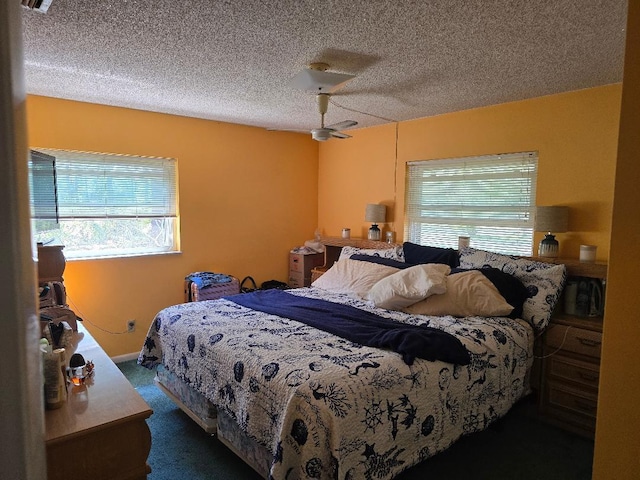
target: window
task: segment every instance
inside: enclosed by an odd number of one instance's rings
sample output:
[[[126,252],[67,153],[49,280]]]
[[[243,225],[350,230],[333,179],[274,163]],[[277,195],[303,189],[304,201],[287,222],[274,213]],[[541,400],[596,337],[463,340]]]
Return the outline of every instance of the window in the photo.
[[[69,259],[124,256],[177,251],[178,243],[177,170],[175,159],[157,158],[44,149],[37,149],[41,152],[55,157],[55,175],[57,187],[58,211],[58,225],[52,222],[42,223],[34,219],[33,230],[38,242],[48,243],[54,241],[65,245],[65,257]]]
[[[44,230],[57,228],[58,211],[57,194],[55,161],[55,157],[40,152],[31,150],[30,154],[29,163],[30,197],[31,211],[31,217],[36,221],[39,228]]]
[[[424,245],[457,248],[458,236],[470,236],[471,246],[475,248],[513,255],[531,255],[532,251],[537,168],[537,152],[518,153],[440,160],[409,162],[407,173],[407,191],[405,237],[408,241]]]

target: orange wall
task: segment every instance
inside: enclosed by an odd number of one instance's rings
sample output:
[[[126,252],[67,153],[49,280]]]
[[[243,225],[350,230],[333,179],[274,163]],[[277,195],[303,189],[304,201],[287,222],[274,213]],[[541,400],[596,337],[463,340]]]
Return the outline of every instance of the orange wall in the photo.
[[[637,318],[640,307],[637,280],[640,264],[638,253],[640,242],[640,216],[637,209],[640,201],[640,2],[629,2],[626,52],[620,125],[620,137],[616,172],[607,294],[603,342],[593,475],[593,479],[637,479],[640,475],[640,369],[640,323]]]
[[[98,260],[68,261],[64,277],[72,308],[87,320],[86,326],[111,356],[139,351],[147,329],[154,316],[161,308],[183,301],[184,276],[193,271],[208,270],[230,274],[240,278],[250,274],[259,282],[270,279],[288,280],[288,250],[311,238],[317,225],[317,184],[318,144],[305,135],[148,112],[35,96],[29,96],[27,105],[29,146],[36,147],[167,157],[178,159],[181,237],[181,254]],[[102,331],[123,332],[127,319],[137,319],[137,330],[134,334],[115,335]]]
[[[350,227],[354,236],[366,235],[367,224],[364,220],[365,203],[383,203],[396,206],[393,215],[394,223],[385,227],[396,230],[398,240],[402,240],[404,215],[405,166],[407,161],[447,158],[534,150],[539,152],[537,199],[538,205],[566,205],[570,207],[570,232],[558,235],[561,256],[577,257],[581,243],[598,245],[598,259],[607,260],[609,252],[609,240],[621,89],[620,84],[464,111],[390,125],[352,131],[353,139],[348,142],[328,142],[320,146],[319,179],[319,207],[318,220],[326,235],[339,235],[341,227]],[[536,234],[535,246],[543,235]],[[398,131],[397,154],[396,158],[396,127]]]
[[[351,237],[366,237],[367,231],[371,224],[364,221],[366,204],[371,203],[378,203],[387,205],[387,222],[393,222],[395,164],[395,124],[348,132],[353,138],[342,141],[327,141],[320,146],[319,193],[319,211],[318,224],[324,235],[339,236],[343,228],[351,228]]]

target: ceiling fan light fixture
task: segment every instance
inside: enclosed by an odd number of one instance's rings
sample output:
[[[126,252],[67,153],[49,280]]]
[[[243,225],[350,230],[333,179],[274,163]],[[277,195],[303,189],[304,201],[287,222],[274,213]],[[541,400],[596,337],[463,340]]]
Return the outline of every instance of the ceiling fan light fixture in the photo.
[[[347,82],[355,77],[354,75],[330,72],[308,68],[305,68],[295,76],[292,79],[290,83],[292,87],[311,93],[331,93],[343,87]]]
[[[330,139],[333,133],[329,130],[324,128],[318,128],[316,129],[311,130],[312,138],[317,141],[326,141]]]

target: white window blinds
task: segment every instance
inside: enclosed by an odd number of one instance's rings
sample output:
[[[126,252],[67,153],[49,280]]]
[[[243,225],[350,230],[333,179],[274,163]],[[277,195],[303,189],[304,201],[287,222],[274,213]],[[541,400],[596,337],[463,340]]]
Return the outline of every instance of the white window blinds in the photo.
[[[117,155],[54,150],[42,150],[56,157],[56,168],[60,219],[113,218],[175,218],[177,214],[176,161],[172,159]]]
[[[35,219],[57,220],[58,216],[56,184],[56,160],[54,156],[47,155],[38,151],[31,150],[29,162],[30,196],[30,203],[32,211],[31,216]]]
[[[457,248],[458,236],[471,236],[471,247],[513,255],[532,255],[533,215],[535,203],[537,168],[537,152],[526,152],[453,159],[409,162],[407,168],[407,189],[405,235],[407,241],[424,245]]]

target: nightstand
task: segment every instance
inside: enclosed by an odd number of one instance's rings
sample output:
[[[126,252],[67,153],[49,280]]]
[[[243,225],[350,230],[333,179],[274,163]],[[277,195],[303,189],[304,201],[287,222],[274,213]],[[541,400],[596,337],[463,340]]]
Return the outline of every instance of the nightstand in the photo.
[[[549,326],[543,335],[541,352],[542,356],[539,403],[540,413],[544,419],[563,428],[590,438],[594,438],[596,421],[603,323],[603,316],[582,316],[565,314],[563,310],[563,298],[561,298]],[[566,263],[569,278],[580,277],[605,280],[607,266],[603,264],[580,264],[575,261]]]
[[[291,252],[289,258],[289,279],[288,283],[290,287],[295,288],[299,287],[310,286],[311,282],[311,272],[313,268],[323,265],[325,261],[324,253],[306,254]]]
[[[543,371],[540,407],[542,415],[548,420],[564,428],[592,438],[595,432],[602,337],[602,321],[583,318],[561,316],[553,319],[543,339]]]

